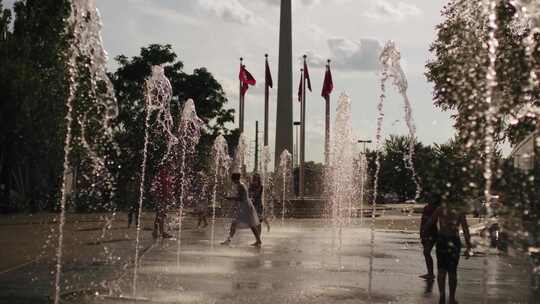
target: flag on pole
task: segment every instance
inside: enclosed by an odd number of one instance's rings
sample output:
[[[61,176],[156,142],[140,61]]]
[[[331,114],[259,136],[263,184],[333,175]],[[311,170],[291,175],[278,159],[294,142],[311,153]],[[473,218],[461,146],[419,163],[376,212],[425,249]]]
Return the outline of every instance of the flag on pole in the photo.
[[[256,80],[255,79],[251,74],[245,67],[245,65],[242,65],[240,69],[239,77],[241,84],[241,93],[242,97],[244,96],[248,89],[250,85],[252,86],[256,84]]]
[[[307,63],[305,59],[304,61],[304,78],[307,82],[307,87],[311,93],[311,91],[312,91],[310,78]]]
[[[328,98],[332,92],[334,87],[333,85],[333,81],[331,72],[330,67],[328,64],[327,66],[324,78],[322,91],[321,96],[325,98]]]
[[[303,87],[304,75],[303,70],[301,70],[301,74],[300,79],[298,91],[298,101],[301,102],[302,102],[303,91]]]
[[[273,82],[272,77],[269,66],[268,62],[266,59],[265,76],[265,82],[267,87],[273,88]]]

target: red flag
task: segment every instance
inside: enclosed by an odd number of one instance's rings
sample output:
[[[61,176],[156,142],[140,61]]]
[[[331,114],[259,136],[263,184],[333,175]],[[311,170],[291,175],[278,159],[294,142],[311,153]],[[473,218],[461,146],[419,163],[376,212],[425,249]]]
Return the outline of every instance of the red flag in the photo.
[[[252,86],[256,84],[256,81],[254,77],[249,72],[245,67],[245,65],[242,65],[240,70],[239,77],[241,84],[241,95],[244,96],[248,89],[250,84]]]
[[[299,81],[298,96],[298,101],[301,102],[302,102],[303,88],[303,81],[304,79],[302,74],[301,72],[300,83]]]
[[[265,74],[265,82],[267,87],[273,88],[273,82],[269,66],[268,61],[266,61]]]
[[[322,91],[321,96],[325,98],[328,98],[333,90],[333,82],[330,66],[327,66],[326,72],[325,73]]]
[[[304,79],[308,80],[307,81],[307,87],[311,93],[311,91],[312,91],[310,78],[308,68],[307,63],[304,59]]]

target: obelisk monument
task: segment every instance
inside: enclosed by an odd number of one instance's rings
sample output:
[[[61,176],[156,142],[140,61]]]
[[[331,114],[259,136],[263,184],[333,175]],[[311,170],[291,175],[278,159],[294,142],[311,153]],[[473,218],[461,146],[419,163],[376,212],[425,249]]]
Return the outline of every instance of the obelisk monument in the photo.
[[[280,28],[279,45],[279,59],[278,82],[277,110],[276,121],[275,159],[275,167],[279,166],[280,157],[282,152],[287,149],[292,154],[293,142],[293,95],[292,62],[292,0],[281,0]]]

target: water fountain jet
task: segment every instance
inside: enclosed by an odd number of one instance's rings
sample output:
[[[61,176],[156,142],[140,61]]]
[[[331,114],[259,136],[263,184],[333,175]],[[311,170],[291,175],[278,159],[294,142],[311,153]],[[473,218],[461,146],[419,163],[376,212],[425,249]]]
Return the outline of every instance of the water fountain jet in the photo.
[[[137,284],[137,275],[139,259],[139,254],[142,225],[141,221],[143,205],[148,152],[148,146],[150,142],[151,120],[151,116],[156,112],[156,120],[157,124],[163,133],[167,134],[167,154],[172,145],[178,142],[177,138],[172,133],[173,123],[170,111],[170,101],[172,97],[172,85],[166,76],[162,66],[154,66],[150,77],[146,80],[145,87],[145,124],[144,129],[145,131],[143,149],[143,157],[140,169],[139,191],[136,240],[132,289],[133,296],[136,296]]]
[[[215,231],[216,209],[217,193],[219,185],[224,182],[224,180],[228,178],[229,174],[229,169],[231,160],[229,156],[228,149],[228,145],[226,139],[220,134],[215,140],[212,148],[213,166],[214,175],[212,195],[212,209],[211,244],[213,249],[215,238]]]
[[[185,191],[188,180],[187,173],[186,157],[194,155],[202,133],[202,128],[204,123],[197,115],[195,105],[193,99],[188,99],[184,104],[177,132],[180,143],[176,151],[175,159],[177,168],[175,168],[179,175],[176,182],[180,186],[178,196],[177,225],[178,223],[177,250],[177,266],[180,267],[181,242],[181,238],[184,204],[184,200],[187,196]]]
[[[92,107],[98,110],[102,118],[99,131],[111,139],[112,135],[111,121],[118,115],[118,108],[112,84],[106,73],[107,54],[104,49],[101,37],[101,18],[93,0],[88,1],[74,0],[71,4],[71,14],[67,21],[67,23],[73,34],[69,49],[67,65],[68,93],[66,103],[67,111],[65,116],[66,126],[66,134],[64,142],[64,153],[63,172],[61,190],[59,223],[54,284],[54,303],[58,304],[60,300],[62,265],[64,241],[63,237],[66,214],[67,186],[70,172],[70,160],[73,141],[73,126],[75,110],[75,101],[78,88],[77,81],[79,73],[78,60],[82,58],[89,60],[89,64],[85,66],[90,76],[90,88],[93,103]],[[92,170],[104,174],[105,186],[109,187],[109,190],[114,191],[112,178],[105,166],[106,161],[94,151],[94,147],[86,141],[85,132],[79,138],[90,157],[92,162]],[[75,117],[83,133],[86,129],[86,114]],[[105,91],[97,94],[98,82],[105,84]]]
[[[329,215],[332,222],[333,231],[337,230],[339,239],[339,248],[342,248],[342,232],[344,224],[350,224],[351,219],[356,209],[356,196],[357,192],[355,186],[355,154],[354,150],[355,140],[352,129],[352,125],[351,104],[349,96],[344,93],[339,98],[333,132],[331,138],[330,165],[327,169],[325,182],[327,191]]]
[[[281,178],[281,193],[280,195],[282,204],[281,209],[281,225],[283,226],[285,222],[285,216],[287,211],[286,206],[288,196],[290,192],[290,187],[292,176],[292,155],[285,149],[280,156],[280,163],[278,169],[277,175]]]

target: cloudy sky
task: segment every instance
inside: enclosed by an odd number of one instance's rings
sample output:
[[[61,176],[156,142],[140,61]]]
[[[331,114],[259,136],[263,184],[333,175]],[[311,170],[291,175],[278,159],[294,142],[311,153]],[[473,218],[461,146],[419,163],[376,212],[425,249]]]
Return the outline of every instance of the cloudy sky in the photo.
[[[324,103],[320,96],[323,74],[321,64],[327,58],[332,59],[335,88],[333,96],[333,110],[340,92],[347,92],[352,100],[353,124],[357,137],[367,139],[374,139],[379,91],[377,64],[378,53],[386,40],[395,40],[402,53],[402,64],[409,80],[409,93],[420,140],[427,144],[444,142],[454,135],[448,113],[442,113],[431,104],[432,88],[424,77],[425,65],[430,56],[428,49],[435,36],[434,26],[442,21],[440,12],[447,0],[293,0],[293,51],[296,88],[298,81],[301,54],[309,54],[313,91],[307,98],[307,160],[323,161]],[[111,57],[110,68],[116,67],[111,59],[120,54],[131,56],[138,54],[140,48],[151,43],[170,43],[184,64],[187,73],[198,67],[207,67],[222,84],[229,98],[229,107],[238,108],[238,59],[243,56],[248,69],[258,81],[258,85],[248,92],[246,110],[246,130],[250,137],[254,137],[255,120],[263,121],[264,54],[269,53],[273,76],[277,84],[278,43],[279,39],[279,0],[95,0],[102,14],[104,43]],[[385,134],[404,134],[406,130],[402,101],[392,87],[385,108]],[[271,132],[275,126],[275,91],[271,91]],[[274,134],[270,133],[271,145],[274,141]],[[295,108],[295,118],[299,114]]]

